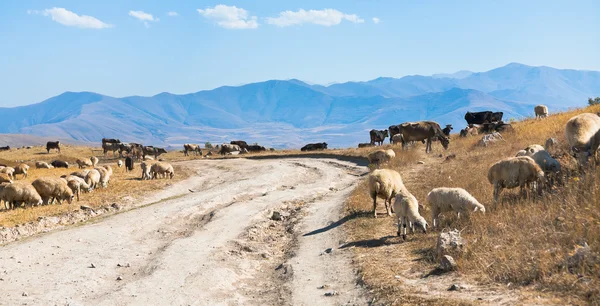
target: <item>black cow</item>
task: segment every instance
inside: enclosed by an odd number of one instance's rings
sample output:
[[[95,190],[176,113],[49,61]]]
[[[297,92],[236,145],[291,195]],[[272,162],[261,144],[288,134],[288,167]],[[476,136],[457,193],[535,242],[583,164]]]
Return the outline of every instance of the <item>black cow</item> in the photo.
[[[498,122],[502,121],[503,117],[503,112],[494,112],[492,115],[491,122]]]
[[[244,141],[240,140],[235,140],[237,141],[231,141],[230,144],[234,144],[239,146],[241,148],[246,148],[246,149],[248,148],[248,144]]]
[[[390,143],[392,143],[392,140],[393,136],[400,133],[400,126],[398,125],[391,125],[393,126],[389,126],[388,131],[389,131]]]
[[[445,136],[450,136],[451,129],[452,131],[453,129],[453,128],[451,124],[447,124],[445,128],[443,129],[442,130]]]
[[[102,143],[103,152],[104,156],[106,156],[108,151],[112,151],[114,158],[116,150],[117,151],[120,151],[121,147],[121,144],[119,143],[105,142],[107,143]]]
[[[489,123],[493,122],[492,118],[493,112],[489,111],[485,111],[481,112],[467,112],[464,117],[468,124],[478,124]]]
[[[108,143],[120,143],[122,142],[118,139],[112,139],[106,138],[102,138],[102,142],[103,144]]]
[[[324,143],[314,143],[308,144],[301,148],[301,151],[308,151],[319,150],[323,150],[327,149],[327,143],[323,142]]]
[[[257,152],[266,151],[266,148],[262,146],[258,145],[248,145],[246,148],[247,151],[250,152]]]
[[[369,143],[359,143],[358,146],[358,148],[369,147],[373,146],[373,144]]]
[[[50,164],[56,168],[68,168],[69,166],[68,162],[59,160],[55,160],[51,162],[52,163]]]
[[[385,138],[389,136],[388,131],[389,130],[376,130],[374,129],[369,132],[370,136],[371,144],[373,144],[377,143],[380,145],[382,145],[384,141]]]
[[[133,171],[134,167],[134,162],[132,158],[128,156],[125,160],[125,167],[126,171]]]
[[[60,144],[59,141],[51,142],[53,141],[48,141],[46,147],[48,153],[50,153],[51,148],[52,149],[56,149],[58,152],[59,153],[61,152],[60,148]]]
[[[0,151],[5,151],[10,150],[10,146],[3,146],[5,147],[0,147]]]

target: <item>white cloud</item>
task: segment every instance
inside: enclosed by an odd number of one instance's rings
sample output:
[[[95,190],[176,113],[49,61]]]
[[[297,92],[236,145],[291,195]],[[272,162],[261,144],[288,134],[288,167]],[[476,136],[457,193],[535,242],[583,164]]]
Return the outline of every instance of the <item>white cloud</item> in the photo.
[[[373,18],[372,19],[373,23],[377,24],[381,22],[380,18],[375,17]]]
[[[325,26],[331,26],[340,24],[344,20],[346,20],[355,23],[364,23],[364,19],[362,19],[358,16],[354,14],[346,14],[334,9],[312,10],[307,11],[303,9],[296,11],[288,11],[280,12],[278,17],[267,17],[267,23],[280,27],[299,25],[306,23],[310,23]]]
[[[142,11],[129,11],[129,16],[131,16],[143,22],[146,27],[149,28],[150,26],[149,22],[155,22],[159,21],[159,19],[154,17],[153,15]]]
[[[171,11],[166,14],[171,17],[175,17],[178,16],[178,13],[173,11]]]
[[[46,9],[42,11],[34,10],[28,10],[27,13],[35,15],[40,14],[44,16],[50,16],[52,20],[63,25],[81,28],[99,29],[115,27],[113,25],[105,23],[94,17],[85,15],[79,15],[64,8],[54,7],[50,9]]]
[[[257,16],[249,16],[248,12],[245,9],[234,6],[228,6],[220,4],[213,7],[215,8],[197,9],[198,13],[208,19],[214,20],[221,27],[229,29],[254,29],[258,27]]]

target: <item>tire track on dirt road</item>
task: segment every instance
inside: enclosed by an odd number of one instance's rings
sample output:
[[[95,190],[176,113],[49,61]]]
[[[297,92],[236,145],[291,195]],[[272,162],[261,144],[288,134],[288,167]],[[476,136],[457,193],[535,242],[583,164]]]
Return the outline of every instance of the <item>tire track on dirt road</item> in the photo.
[[[229,250],[231,243],[253,224],[265,219],[265,214],[285,202],[300,201],[306,202],[306,216],[298,221],[299,234],[325,228],[339,219],[345,198],[357,181],[357,174],[367,171],[364,167],[348,162],[331,160],[298,158],[260,160],[232,159],[188,162],[184,165],[198,169],[199,176],[150,197],[159,199],[175,195],[181,196],[102,219],[97,222],[47,234],[0,247],[0,286],[2,293],[1,305],[27,304],[164,305],[188,304],[203,305],[261,304],[253,298],[253,291],[238,290],[257,281],[270,271],[259,271],[266,266],[249,264],[244,258],[224,260],[222,255]],[[293,278],[289,280],[290,296],[283,299],[296,305],[325,304],[362,303],[363,291],[356,285],[356,276],[352,270],[350,255],[337,251],[326,256],[318,256],[325,248],[334,248],[340,244],[341,229],[333,228],[311,235],[298,237],[296,255],[287,260],[295,271]],[[329,283],[340,295],[327,298],[315,287]],[[273,302],[282,297],[272,297]]]

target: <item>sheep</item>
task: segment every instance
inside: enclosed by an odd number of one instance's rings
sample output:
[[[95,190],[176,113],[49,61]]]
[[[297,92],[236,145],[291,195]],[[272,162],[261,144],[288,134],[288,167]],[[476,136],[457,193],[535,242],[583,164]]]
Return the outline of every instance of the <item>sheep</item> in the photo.
[[[90,160],[92,164],[92,166],[94,169],[97,165],[99,161],[99,160],[96,156],[92,156],[91,155]]]
[[[12,181],[8,176],[4,174],[5,175],[0,175],[0,183],[13,183],[13,179]]]
[[[162,162],[157,162],[151,166],[150,171],[152,179],[156,179],[159,175],[165,178],[168,176],[171,180],[174,176],[174,171],[172,165]]]
[[[391,140],[392,144],[402,144],[402,138],[403,138],[402,134],[396,134],[392,136]]]
[[[377,150],[370,153],[369,152],[368,158],[370,163],[373,164],[380,164],[386,162],[388,162],[395,157],[395,152],[391,149],[387,149],[389,150]]]
[[[48,163],[40,161],[37,161],[35,165],[37,169],[52,169],[55,167],[53,166],[48,164]]]
[[[11,167],[5,167],[1,169],[0,168],[0,173],[3,173],[7,175],[10,179],[14,180],[14,175],[15,169]]]
[[[92,164],[91,160],[87,160],[77,159],[76,162],[80,169],[83,169],[88,167],[92,167],[93,164]]]
[[[101,175],[99,171],[95,169],[93,169],[89,171],[85,178],[85,182],[89,185],[89,187],[93,189],[97,188],[98,185],[100,181]]]
[[[558,141],[554,138],[548,138],[546,141],[544,146],[545,150],[549,151],[555,147],[558,143]]]
[[[565,127],[565,135],[568,143],[577,158],[580,165],[583,166],[587,165],[588,158],[590,155],[591,141],[595,134],[597,134],[600,129],[600,116],[590,113],[585,113],[575,116],[568,120]]]
[[[440,213],[451,211],[456,211],[459,218],[461,213],[468,213],[471,211],[475,212],[480,211],[485,214],[485,207],[480,203],[470,194],[465,190],[461,188],[453,188],[441,187],[439,188],[435,188],[427,194],[427,201],[430,205],[433,227],[436,227],[436,222]]]
[[[124,165],[123,164],[122,160],[118,160],[117,163],[117,167],[120,168]]]
[[[106,168],[102,167],[95,167],[94,169],[99,172],[100,176],[99,182],[101,187],[104,188],[106,188],[110,179],[111,174],[109,172]]]
[[[406,229],[408,223],[413,234],[415,225],[419,229],[421,229],[425,234],[427,231],[427,221],[420,215],[418,210],[419,206],[417,199],[405,188],[402,188],[395,196],[393,207],[396,215],[398,225],[397,234],[399,237],[401,234],[401,227],[403,227],[403,231],[402,236],[403,240],[406,240]]]
[[[140,166],[142,170],[142,175],[141,179],[144,180],[149,180],[150,178],[150,168],[143,160],[140,165]]]
[[[528,155],[526,154],[528,154],[526,150],[519,150],[515,156],[515,157],[526,156]]]
[[[542,170],[532,158],[527,156],[507,158],[494,163],[489,169],[488,174],[488,180],[494,187],[494,203],[496,204],[503,188],[511,189],[519,186],[522,194],[525,186],[529,187],[531,183],[543,181],[545,178],[544,173]]]
[[[392,216],[392,204],[391,202],[394,196],[401,190],[405,189],[402,179],[399,173],[396,171],[388,169],[376,169],[369,176],[369,191],[370,195],[373,200],[373,212],[374,218],[377,218],[376,208],[377,206],[377,197],[383,198],[386,209],[389,216]]]
[[[80,199],[80,195],[81,191],[88,192],[90,191],[89,185],[82,179],[80,177],[69,175],[71,176],[69,176],[64,175],[60,177],[67,183],[67,185],[72,191],[76,196],[78,202]]]
[[[553,183],[554,178],[561,170],[561,166],[559,162],[550,155],[548,151],[544,150],[546,149],[540,145],[530,145],[524,150],[525,154],[516,156],[528,156],[532,158],[544,172],[546,177],[551,179]]]
[[[21,163],[14,168],[14,175],[16,180],[16,174],[21,174],[23,175],[23,179],[28,177],[28,171],[30,167],[30,166],[24,163]]]
[[[548,107],[544,105],[538,105],[534,107],[534,111],[536,116],[536,120],[538,118],[546,118],[548,115]]]
[[[16,203],[24,203],[31,206],[36,205],[41,205],[43,202],[41,197],[34,187],[30,184],[23,182],[15,182],[17,183],[7,184],[0,190],[0,199],[5,201],[5,205],[7,209],[14,208]]]
[[[103,167],[107,170],[108,174],[112,176],[113,172],[113,170],[111,166],[109,165],[104,165]]]
[[[154,161],[154,158],[150,156],[146,156],[142,158],[144,159],[142,160],[147,161]]]
[[[36,190],[42,198],[44,206],[45,205],[49,204],[50,199],[53,202],[55,198],[59,204],[62,204],[62,200],[66,200],[71,205],[74,196],[72,191],[64,180],[60,178],[50,177],[42,177],[33,181],[32,185]]]
[[[80,171],[73,172],[69,175],[79,177],[83,179],[85,179],[90,171],[91,170],[84,170]]]

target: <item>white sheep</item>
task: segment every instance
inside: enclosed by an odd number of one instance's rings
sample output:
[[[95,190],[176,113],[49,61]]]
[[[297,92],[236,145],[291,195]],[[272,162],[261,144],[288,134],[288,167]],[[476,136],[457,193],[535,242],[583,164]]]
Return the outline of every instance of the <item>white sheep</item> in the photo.
[[[15,170],[13,175],[15,178],[16,180],[16,175],[18,174],[22,174],[23,176],[23,178],[27,178],[28,174],[28,170],[30,169],[30,166],[24,163],[21,163],[15,167]]]
[[[543,146],[535,144],[537,145],[531,145],[523,150],[526,154],[522,155],[517,154],[517,156],[528,156],[532,158],[544,172],[545,176],[554,178],[561,170],[561,166],[559,162],[550,155],[548,151],[547,152]]]
[[[39,161],[37,161],[35,165],[37,169],[50,169],[54,168],[53,166],[45,162]]]
[[[377,203],[377,197],[383,198],[386,209],[389,216],[392,216],[392,205],[391,201],[399,191],[405,189],[402,179],[399,173],[396,171],[388,169],[376,169],[369,176],[369,189],[370,195],[373,200],[373,214],[376,219],[377,217],[376,211]]]
[[[142,174],[141,179],[144,180],[148,180],[151,178],[150,175],[150,168],[152,167],[145,163],[147,162],[142,161],[140,164],[140,168],[142,169]]]
[[[107,168],[103,167],[95,167],[94,169],[98,171],[100,174],[100,178],[99,182],[101,187],[104,188],[106,188],[110,179],[112,171],[112,169],[110,169],[110,172]]]
[[[398,226],[397,235],[401,236],[401,229],[403,228],[402,236],[405,241],[406,237],[406,228],[408,223],[412,233],[415,231],[414,226],[426,233],[427,229],[427,221],[420,215],[418,209],[419,205],[417,200],[405,187],[396,194],[393,206],[397,218]]]
[[[120,168],[124,165],[123,164],[122,160],[118,160],[117,163],[118,168]]]
[[[488,173],[488,180],[494,187],[494,202],[497,203],[500,194],[503,188],[511,189],[516,187],[520,187],[521,194],[523,192],[525,187],[530,187],[531,183],[539,183],[545,179],[544,172],[531,157],[525,156],[504,159],[497,162],[490,167]]]
[[[99,171],[95,169],[91,169],[87,174],[85,180],[86,183],[93,189],[97,188],[100,181],[101,175]]]
[[[546,118],[548,115],[548,107],[544,105],[538,105],[534,107],[534,111],[536,116],[536,120],[538,118]]]
[[[83,169],[88,167],[92,167],[93,165],[92,161],[90,160],[84,159],[86,160],[78,159],[77,158],[76,162],[80,169]]]
[[[92,163],[92,167],[95,168],[98,164],[99,160],[96,156],[92,156],[91,155],[90,160]]]
[[[56,199],[60,205],[62,204],[62,200],[67,200],[68,203],[71,204],[74,196],[72,191],[64,180],[60,178],[50,177],[42,177],[33,181],[32,185],[41,197],[44,205],[47,205],[52,198],[52,200]]]
[[[28,205],[41,205],[43,202],[41,197],[36,190],[31,184],[20,182],[9,184],[4,185],[4,187],[0,189],[0,199],[4,201],[7,209],[14,208],[14,205],[22,202]]]
[[[565,127],[565,135],[568,143],[572,150],[576,154],[579,164],[583,166],[587,165],[588,158],[590,155],[591,141],[600,129],[600,116],[590,113],[584,113],[579,115],[575,116],[568,120]]]
[[[0,169],[0,173],[6,174],[9,178],[13,180],[15,179],[14,176],[15,169],[11,167],[5,167]]]
[[[456,211],[459,218],[461,213],[466,214],[472,211],[475,212],[480,211],[485,214],[485,207],[463,188],[457,188],[439,187],[441,188],[436,188],[427,194],[427,201],[430,205],[433,227],[436,227],[437,220],[440,213],[451,211]]]
[[[395,158],[395,152],[391,149],[385,150],[381,149],[373,152],[369,153],[368,158],[370,163],[373,164],[379,164],[383,163],[388,162],[392,159]]]

